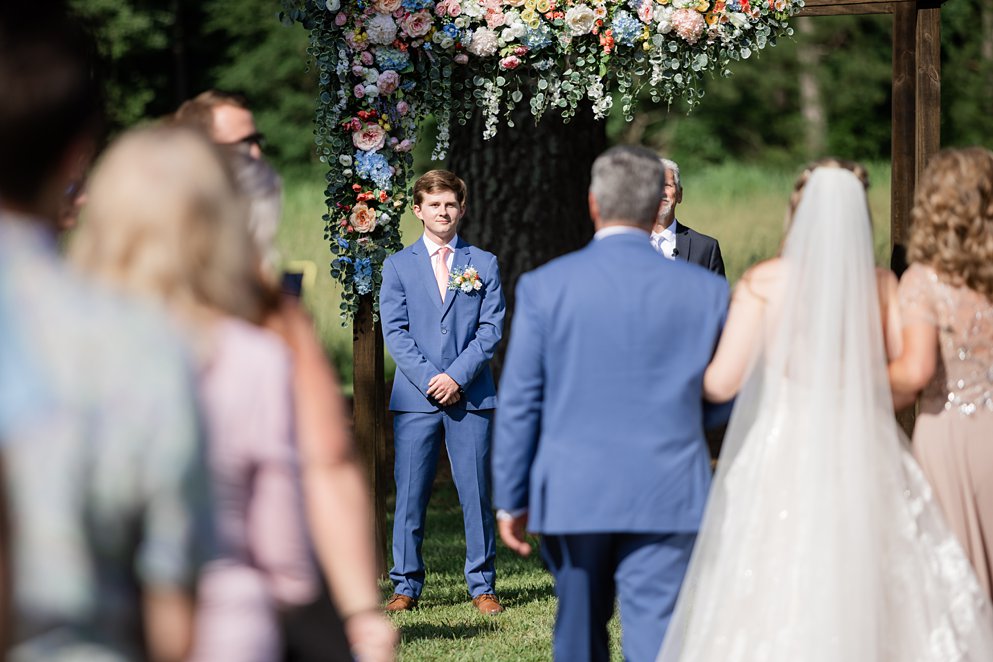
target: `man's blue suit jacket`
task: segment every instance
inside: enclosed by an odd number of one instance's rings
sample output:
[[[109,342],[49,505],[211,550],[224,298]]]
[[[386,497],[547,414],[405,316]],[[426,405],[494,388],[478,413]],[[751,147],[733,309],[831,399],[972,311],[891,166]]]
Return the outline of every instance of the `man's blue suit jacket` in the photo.
[[[464,404],[468,410],[494,409],[496,405],[496,390],[489,362],[501,338],[505,308],[497,261],[494,255],[470,245],[459,239],[453,257],[452,272],[471,266],[476,268],[483,283],[482,290],[470,293],[448,290],[442,302],[428,251],[422,239],[389,257],[383,265],[383,280],[380,292],[380,313],[385,343],[397,366],[390,404],[390,410],[406,412],[430,412],[438,410],[438,405],[426,396],[429,379],[444,371],[462,387]]]
[[[525,275],[519,280],[510,344],[503,372],[493,448],[494,506],[511,511],[529,508],[529,530],[547,534],[627,532],[697,532],[711,481],[710,457],[704,435],[703,375],[722,330],[728,303],[727,281],[694,264],[660,259],[644,233],[607,236]]]

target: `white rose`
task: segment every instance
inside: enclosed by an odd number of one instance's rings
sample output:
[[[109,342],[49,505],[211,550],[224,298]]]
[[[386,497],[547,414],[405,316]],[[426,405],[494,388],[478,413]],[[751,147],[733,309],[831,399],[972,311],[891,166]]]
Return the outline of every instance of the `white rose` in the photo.
[[[366,97],[377,97],[379,94],[379,87],[375,84],[366,84],[363,89]]]
[[[330,12],[337,12],[340,8],[340,0],[326,0],[325,7]]]
[[[500,38],[504,43],[509,43],[521,38],[525,35],[526,31],[523,23],[518,22],[502,29]]]
[[[375,14],[370,20],[366,22],[365,27],[370,42],[384,45],[392,43],[396,39],[397,33],[397,24],[391,16],[384,14]]]
[[[474,31],[467,49],[473,54],[480,57],[486,57],[494,55],[498,48],[498,41],[496,32],[486,27],[480,27]]]
[[[468,0],[462,3],[462,15],[471,18],[482,18],[485,14],[485,10],[477,0]]]
[[[590,33],[594,25],[595,17],[593,10],[588,6],[584,4],[578,4],[570,8],[565,15],[565,22],[572,36],[581,36]]]
[[[373,84],[377,82],[379,76],[379,72],[374,68],[368,68],[363,72],[363,77],[366,84]]]
[[[658,32],[661,34],[667,34],[672,31],[672,18],[673,12],[672,8],[661,6],[656,7],[654,19],[658,26]]]
[[[732,12],[728,14],[729,22],[736,27],[740,29],[749,29],[751,25],[748,18],[744,13],[738,12]]]

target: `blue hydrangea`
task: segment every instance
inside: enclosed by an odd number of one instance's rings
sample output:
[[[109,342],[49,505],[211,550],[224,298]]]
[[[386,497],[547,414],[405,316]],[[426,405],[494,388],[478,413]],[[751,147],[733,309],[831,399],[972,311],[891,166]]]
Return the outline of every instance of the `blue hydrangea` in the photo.
[[[550,29],[545,23],[541,23],[538,29],[534,29],[528,28],[525,33],[522,39],[522,43],[530,50],[537,50],[546,47],[552,43],[552,34]]]
[[[434,6],[434,0],[403,0],[402,6],[409,11],[414,12]]]
[[[378,66],[381,71],[387,70],[402,71],[408,66],[410,61],[408,53],[392,48],[385,48],[381,47],[376,50],[375,55],[375,59]]]
[[[345,250],[349,250],[349,242],[344,238],[339,236],[336,240],[339,247]]]
[[[449,37],[453,39],[458,39],[461,34],[461,30],[453,23],[447,23],[442,27],[443,32]]]
[[[732,12],[742,12],[742,5],[740,0],[728,0],[725,4],[725,10]]]
[[[355,261],[355,270],[353,276],[356,291],[359,295],[363,295],[371,293],[373,288],[372,276],[373,272],[371,261],[369,258],[360,258]]]
[[[632,46],[636,38],[642,34],[643,30],[643,24],[631,14],[623,9],[615,13],[611,26],[614,38],[616,42],[627,46]]]
[[[365,152],[360,150],[355,153],[355,171],[358,176],[366,179],[375,183],[377,187],[382,189],[389,188],[391,181],[392,174],[387,158],[378,152]]]
[[[637,13],[640,9],[645,0],[628,0],[627,5],[632,11]]]

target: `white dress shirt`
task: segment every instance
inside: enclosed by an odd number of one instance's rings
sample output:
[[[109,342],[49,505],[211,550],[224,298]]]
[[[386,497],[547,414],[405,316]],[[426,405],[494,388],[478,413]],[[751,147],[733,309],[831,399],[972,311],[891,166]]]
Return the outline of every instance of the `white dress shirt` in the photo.
[[[670,260],[675,259],[674,253],[676,246],[676,236],[675,232],[677,223],[674,219],[671,224],[660,232],[651,232],[651,241],[653,248],[662,255]]]
[[[438,252],[442,246],[429,239],[425,233],[422,238],[424,244],[431,258],[432,269],[437,266]],[[446,267],[450,273],[454,259],[454,255],[458,241],[457,233],[446,245],[450,250],[446,259]]]
[[[647,230],[633,226],[627,225],[609,225],[595,232],[594,236],[594,240],[599,240],[609,236],[621,234],[639,234],[643,235],[647,234]]]

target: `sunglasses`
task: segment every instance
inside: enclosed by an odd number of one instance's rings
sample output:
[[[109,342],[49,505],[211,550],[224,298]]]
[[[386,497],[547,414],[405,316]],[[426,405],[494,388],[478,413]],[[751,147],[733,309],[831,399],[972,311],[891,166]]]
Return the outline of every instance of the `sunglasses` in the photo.
[[[259,132],[255,132],[244,137],[236,141],[229,143],[224,143],[224,145],[247,150],[253,145],[258,146],[260,150],[264,150],[266,146],[266,139],[263,133]]]

